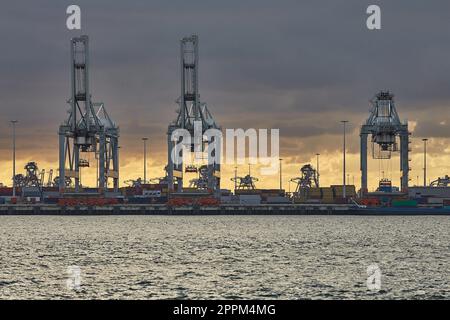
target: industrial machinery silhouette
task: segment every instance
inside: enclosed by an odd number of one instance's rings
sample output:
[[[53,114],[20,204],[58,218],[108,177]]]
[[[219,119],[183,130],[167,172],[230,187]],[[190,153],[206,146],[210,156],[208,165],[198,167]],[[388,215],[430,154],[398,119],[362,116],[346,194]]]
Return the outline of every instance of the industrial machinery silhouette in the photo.
[[[360,134],[360,149],[361,189],[362,194],[367,193],[367,141],[368,135],[371,135],[372,149],[372,157],[375,159],[390,159],[393,152],[400,151],[401,187],[402,191],[406,191],[408,186],[409,162],[409,134],[407,122],[402,123],[395,108],[394,95],[387,91],[380,91],[371,102],[372,106],[369,117],[361,127]],[[397,143],[397,135],[400,140],[400,149]]]
[[[163,185],[169,185],[168,175],[167,174],[163,177],[160,177],[152,178],[148,181],[151,183],[155,183]],[[172,180],[172,183],[176,184],[176,180],[174,177]]]
[[[196,170],[198,173],[198,178],[197,178],[190,180],[190,182],[189,187],[194,188],[201,190],[207,190],[208,188],[208,166],[206,165],[202,165]],[[193,172],[192,166],[191,165],[191,171],[189,172]]]
[[[14,178],[16,187],[21,187],[55,187],[59,186],[59,177],[55,177],[53,180],[53,169],[48,170],[47,182],[45,178],[46,172],[45,168],[40,171],[36,162],[29,162],[24,166],[25,174],[16,174]],[[66,187],[72,186],[72,181],[70,177],[66,177],[65,181]]]
[[[58,184],[54,184],[53,179],[52,181],[53,177],[53,169],[50,169],[49,172],[47,181],[46,186],[47,187],[58,186]]]
[[[64,184],[66,188],[73,187],[73,183],[72,178],[71,178],[68,176],[66,176],[64,180]],[[60,185],[60,181],[59,176],[56,176],[53,181],[53,186],[58,186]]]
[[[160,177],[152,178],[148,179],[148,181],[144,182],[144,180],[140,177],[135,180],[133,179],[125,180],[124,182],[127,186],[134,187],[140,186],[143,184],[148,183],[155,184],[168,185],[168,177],[167,166],[164,167],[165,173],[166,173],[164,177]],[[172,180],[175,182],[175,179]]]
[[[446,187],[450,186],[450,177],[447,175],[446,174],[443,178],[439,177],[438,179],[431,182],[430,186],[437,187]]]
[[[42,187],[44,181],[45,171],[44,169],[40,171],[39,170],[37,165],[36,162],[28,162],[24,167],[25,171],[26,171],[25,175],[21,174],[16,174],[14,178],[15,182],[16,187]]]
[[[39,187],[43,184],[42,183],[38,176],[39,176],[39,172],[37,164],[34,162],[29,162],[25,165],[24,169],[26,170],[25,182],[25,186]]]
[[[188,173],[198,173],[198,168],[194,165],[187,165],[185,168],[185,172]]]
[[[236,176],[233,178],[231,178],[231,181],[235,182],[235,190],[252,190],[256,189],[255,182],[259,181],[259,179],[255,177],[251,176],[250,168],[250,164],[249,166],[249,171],[247,175],[243,177],[240,177]]]
[[[301,175],[300,177],[292,178],[291,181],[297,184],[296,186],[295,193],[304,195],[305,193],[306,195],[307,189],[308,189],[312,187],[318,187],[317,171],[309,164],[303,165],[300,170]]]
[[[80,157],[80,152],[90,152],[98,154],[98,183],[100,191],[107,187],[108,178],[112,178],[115,191],[118,190],[119,167],[118,146],[119,129],[109,116],[103,103],[92,103],[89,82],[89,45],[88,36],[84,35],[80,37],[72,38],[70,43],[71,51],[71,97],[68,102],[70,106],[68,119],[63,122],[59,128],[59,189],[62,193],[68,185],[68,177],[75,179],[75,192],[79,191],[80,183],[79,168],[86,165]]]
[[[186,146],[192,151],[199,153],[205,152],[210,144],[217,142],[213,136],[211,139],[205,139],[204,134],[208,129],[220,129],[208,109],[206,103],[201,103],[198,82],[198,68],[199,64],[198,45],[198,38],[195,34],[191,36],[183,38],[180,42],[181,84],[181,94],[177,102],[179,106],[177,119],[169,125],[167,134],[168,140],[168,175],[167,179],[170,192],[174,190],[174,179],[178,186],[178,191],[182,191],[183,181],[183,156],[182,151],[178,154],[174,154],[176,161],[171,157],[176,144],[184,142],[180,138],[176,141],[172,141],[172,133],[178,129],[185,129],[191,134],[191,144]],[[207,184],[209,189],[216,190],[220,188],[220,164],[211,160],[215,155],[215,151],[208,154],[207,177]],[[194,126],[198,126],[201,123],[201,130],[200,141],[194,141]]]
[[[25,185],[25,176],[22,174],[16,174],[14,177],[15,186],[18,187],[24,187]]]
[[[139,187],[144,183],[142,177],[141,179],[140,177],[135,180],[133,179],[125,180],[124,183],[125,184],[130,187]]]

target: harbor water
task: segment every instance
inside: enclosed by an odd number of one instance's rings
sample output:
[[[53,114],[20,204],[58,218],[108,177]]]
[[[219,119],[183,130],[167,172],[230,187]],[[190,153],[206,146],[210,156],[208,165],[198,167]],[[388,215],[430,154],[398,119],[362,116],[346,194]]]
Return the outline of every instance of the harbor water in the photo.
[[[450,299],[450,216],[283,216],[274,216],[0,216],[0,299],[282,299]],[[379,288],[368,286],[369,270],[374,266],[379,270]]]

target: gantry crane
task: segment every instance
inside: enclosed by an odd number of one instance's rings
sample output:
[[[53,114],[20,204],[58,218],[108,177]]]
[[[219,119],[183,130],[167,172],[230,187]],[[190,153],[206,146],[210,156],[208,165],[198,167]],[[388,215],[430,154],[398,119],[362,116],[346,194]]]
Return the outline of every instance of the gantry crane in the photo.
[[[254,190],[256,189],[255,182],[259,181],[259,179],[255,177],[251,176],[250,163],[249,165],[248,174],[243,177],[238,177],[237,174],[237,166],[235,169],[235,177],[231,178],[231,181],[233,181],[235,185],[235,191],[238,190]]]
[[[16,174],[14,178],[15,182],[16,187],[41,187],[43,184],[43,177],[45,174],[45,169],[39,171],[38,167],[36,163],[37,162],[28,162],[24,167],[26,173],[25,175],[21,174]]]
[[[201,123],[201,131],[200,152],[204,152],[207,148],[208,144],[214,142],[214,136],[209,142],[203,138],[203,133],[209,129],[220,129],[208,109],[206,103],[200,102],[200,97],[198,83],[198,68],[199,64],[198,43],[198,38],[195,34],[191,36],[181,39],[180,44],[181,84],[181,94],[177,102],[179,106],[177,119],[169,125],[167,134],[168,140],[168,166],[167,170],[168,174],[168,184],[170,192],[174,190],[174,178],[177,184],[178,192],[182,191],[183,181],[183,155],[178,153],[179,160],[174,162],[172,158],[172,150],[174,150],[175,144],[182,141],[172,141],[172,133],[178,129],[184,129],[188,130],[192,138],[190,148],[191,151],[195,151],[194,138],[194,127],[195,123]],[[208,152],[208,164],[207,183],[208,189],[215,190],[220,189],[220,164],[209,159],[215,156],[215,150],[210,155]]]
[[[59,189],[62,194],[68,185],[69,178],[73,178],[75,182],[75,191],[79,192],[80,182],[79,168],[83,161],[80,162],[80,152],[92,152],[99,155],[98,176],[99,191],[102,192],[107,186],[108,178],[113,178],[114,191],[118,191],[119,165],[118,146],[119,128],[110,118],[103,103],[92,103],[89,82],[89,40],[87,35],[79,37],[72,38],[70,42],[71,54],[71,97],[68,102],[70,106],[68,119],[63,122],[59,129]]]
[[[255,177],[252,177],[249,173],[247,176],[241,177],[231,178],[231,181],[236,182],[237,185],[236,190],[253,190],[256,188],[255,184],[259,179]]]
[[[372,108],[369,117],[361,127],[360,134],[360,151],[361,187],[362,194],[367,193],[367,139],[369,134],[371,135],[372,149],[372,157],[375,159],[390,159],[393,152],[400,152],[401,189],[404,193],[408,187],[409,161],[409,136],[408,125],[406,121],[402,123],[395,108],[394,95],[387,91],[381,91],[371,100]],[[400,139],[400,148],[398,148],[397,139],[398,135]]]
[[[301,174],[301,176],[300,177],[292,178],[291,181],[297,184],[296,187],[295,193],[304,195],[305,194],[306,194],[308,189],[312,187],[319,187],[318,182],[318,177],[316,169],[313,168],[310,164],[303,165],[300,170]]]

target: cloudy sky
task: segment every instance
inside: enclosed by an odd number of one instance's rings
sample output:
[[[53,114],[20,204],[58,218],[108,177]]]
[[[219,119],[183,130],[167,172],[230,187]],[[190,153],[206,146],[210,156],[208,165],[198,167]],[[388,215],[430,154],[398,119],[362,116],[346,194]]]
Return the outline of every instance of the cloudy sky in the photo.
[[[324,185],[342,183],[341,125],[338,120],[349,119],[348,169],[351,181],[359,185],[359,126],[368,117],[369,101],[378,90],[388,89],[394,92],[398,111],[401,118],[409,121],[412,133],[411,184],[422,178],[422,137],[429,138],[429,179],[450,173],[450,1],[377,1],[373,0],[321,1],[230,0],[226,1],[167,0],[93,1],[19,0],[0,6],[0,37],[2,41],[0,61],[0,181],[8,185],[11,174],[11,119],[19,120],[17,142],[18,172],[27,161],[36,161],[41,169],[57,168],[57,128],[67,115],[69,91],[69,38],[87,33],[90,37],[91,61],[91,90],[94,100],[104,102],[112,118],[119,124],[121,132],[121,181],[142,175],[142,136],[149,137],[149,176],[162,176],[166,157],[165,135],[168,123],[175,118],[176,100],[179,95],[179,38],[195,33],[200,38],[200,94],[222,128],[280,128],[281,155],[284,159],[283,171],[286,190],[290,178],[296,176],[301,165],[315,161],[315,153],[321,153],[321,180]],[[370,185],[374,187],[383,170],[398,186],[400,174],[397,155],[390,161],[370,160]],[[82,31],[71,31],[66,28],[66,7],[77,3],[82,9]],[[371,3],[381,6],[382,30],[371,31],[366,28],[366,9]],[[260,178],[260,187],[277,187],[277,174]],[[223,169],[223,186],[231,187],[232,165]],[[95,173],[89,170],[83,174],[85,184],[93,183]],[[239,169],[242,174],[247,169],[244,164]]]

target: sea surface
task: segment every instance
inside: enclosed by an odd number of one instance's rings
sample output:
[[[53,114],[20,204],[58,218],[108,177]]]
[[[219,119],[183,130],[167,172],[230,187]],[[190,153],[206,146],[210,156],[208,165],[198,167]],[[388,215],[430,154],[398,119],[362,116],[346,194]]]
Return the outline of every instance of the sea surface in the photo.
[[[351,216],[84,216],[0,216],[0,299],[7,299],[292,299],[450,299],[450,216],[379,216],[375,217]],[[367,286],[369,265],[379,270],[379,287]]]

